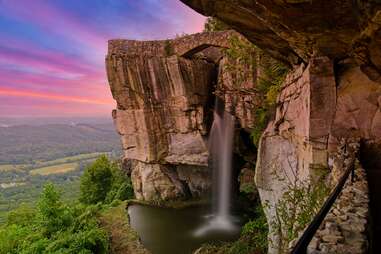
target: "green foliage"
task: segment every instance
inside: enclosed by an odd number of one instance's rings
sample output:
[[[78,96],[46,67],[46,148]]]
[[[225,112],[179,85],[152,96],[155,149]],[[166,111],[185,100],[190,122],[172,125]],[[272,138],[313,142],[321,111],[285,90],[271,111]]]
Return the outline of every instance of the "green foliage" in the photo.
[[[32,232],[33,231],[29,228],[18,225],[14,224],[1,229],[0,230],[0,254],[18,254],[19,252],[19,247],[25,238],[27,238]]]
[[[32,164],[16,165],[4,165],[0,166],[0,184],[11,185],[8,187],[1,189],[0,198],[0,225],[6,221],[7,213],[16,208],[22,204],[26,204],[32,207],[34,207],[43,189],[44,184],[47,182],[53,183],[62,193],[63,200],[74,200],[78,198],[80,190],[80,178],[86,166],[94,161],[101,153],[93,153],[89,154],[82,154],[74,156],[61,158],[56,160],[44,161],[37,161]],[[69,163],[74,161],[77,165],[76,170],[61,173],[51,172],[47,175],[31,174],[35,168],[66,165],[62,163]],[[108,156],[116,156],[110,153],[107,153]]]
[[[8,213],[7,220],[7,225],[11,225],[13,224],[21,226],[25,226],[31,223],[35,218],[36,212],[34,208],[27,204],[21,204],[18,208],[13,210]]]
[[[45,185],[45,186],[40,198],[38,202],[38,219],[42,229],[44,230],[44,234],[49,236],[55,232],[61,229],[67,227],[71,223],[72,219],[70,212],[65,205],[61,202],[61,195],[56,189],[53,184],[49,183]]]
[[[40,254],[63,253],[107,253],[108,247],[108,237],[104,230],[100,228],[96,216],[100,207],[92,206],[88,207],[81,204],[73,206],[69,206],[61,200],[60,194],[52,184],[47,184],[44,189],[38,202],[38,211],[22,206],[8,216],[7,226],[0,229],[0,254],[13,253],[29,254],[42,253]],[[22,218],[16,219],[16,215],[21,215]],[[25,223],[27,218],[30,218],[29,223]]]
[[[230,47],[224,51],[229,61],[226,66],[228,72],[232,75],[233,87],[235,89],[238,91],[243,91],[243,88],[241,86],[243,82],[250,79],[255,71],[256,65],[257,51],[256,47],[252,43],[241,37],[235,36],[229,37],[229,43]],[[249,91],[245,90],[244,92],[249,93],[254,93],[254,91]]]
[[[35,254],[88,253],[95,253],[99,254],[108,253],[109,248],[108,243],[108,235],[104,229],[100,227],[97,217],[100,217],[100,212],[107,208],[120,204],[120,200],[124,200],[133,197],[133,191],[131,182],[129,177],[124,175],[120,169],[118,163],[112,162],[105,156],[101,156],[92,165],[88,166],[85,173],[81,179],[81,200],[86,202],[69,205],[63,201],[61,193],[53,184],[49,183],[45,185],[37,203],[37,210],[27,205],[22,205],[8,214],[7,221],[5,225],[0,229],[0,254]]]
[[[90,204],[94,204],[105,201],[107,194],[111,188],[113,177],[112,173],[114,165],[112,164],[106,156],[101,156],[92,164],[87,167],[81,179],[80,188],[80,199],[83,203]]]
[[[307,180],[302,181],[297,178],[294,181],[287,184],[287,188],[275,207],[276,217],[275,221],[271,222],[276,230],[274,233],[278,235],[280,240],[279,253],[288,253],[289,243],[297,238],[299,232],[300,232],[311,222],[313,218],[318,212],[332,189],[330,187],[326,182],[323,175],[315,181]]]
[[[253,140],[254,144],[258,145],[261,136],[263,131],[273,116],[276,107],[276,103],[278,95],[281,89],[281,86],[288,72],[288,67],[276,60],[271,57],[264,52],[257,48],[258,56],[258,63],[257,68],[259,68],[260,72],[258,76],[257,87],[258,94],[261,99],[261,103],[258,106],[255,113],[256,117],[256,126],[254,127],[251,135]]]
[[[216,18],[212,17],[208,17],[204,25],[204,32],[208,32],[221,31],[228,30],[230,29],[228,25],[227,25],[223,22]]]
[[[261,206],[258,204],[255,214],[253,219],[246,223],[243,227],[240,238],[236,241],[231,243],[225,243],[221,245],[206,245],[201,249],[200,254],[263,254],[267,253],[267,248],[268,244],[267,239],[268,231],[268,227],[264,213]]]
[[[259,205],[256,210],[257,215],[254,220],[247,222],[244,226],[241,233],[243,238],[248,242],[251,249],[249,253],[267,253],[267,249],[268,243],[267,239],[268,233],[268,228],[267,221],[265,215],[261,206]]]
[[[244,194],[251,194],[256,192],[257,191],[254,183],[255,182],[251,183],[241,184],[240,188],[240,192]]]
[[[100,202],[109,204],[115,200],[125,200],[133,198],[134,196],[132,184],[130,178],[124,175],[120,169],[119,165],[115,162],[111,162],[106,156],[101,156],[92,164],[86,168],[81,180],[80,191],[81,189],[80,200],[86,204],[95,204]]]
[[[258,145],[260,136],[275,112],[276,104],[276,100],[281,89],[281,85],[285,79],[288,69],[284,64],[274,59],[247,40],[237,36],[232,36],[229,40],[230,47],[224,51],[228,59],[227,70],[230,74],[234,83],[233,84],[233,89],[246,94],[251,94],[260,100],[255,107],[256,124],[253,129],[251,134],[254,144]],[[257,84],[254,89],[246,89],[242,88],[242,83],[250,79]]]
[[[119,167],[117,165],[112,167],[112,183],[111,188],[107,195],[106,199],[106,203],[110,203],[116,200],[120,200],[121,201],[131,199],[134,197],[134,192],[131,180],[130,178],[123,174]]]

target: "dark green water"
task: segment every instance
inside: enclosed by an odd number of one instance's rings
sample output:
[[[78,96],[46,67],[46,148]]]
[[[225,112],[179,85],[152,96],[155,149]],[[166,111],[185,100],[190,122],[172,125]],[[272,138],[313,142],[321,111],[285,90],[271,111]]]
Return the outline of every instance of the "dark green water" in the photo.
[[[231,241],[239,238],[240,228],[237,224],[236,228],[220,230],[208,230],[201,234],[197,233],[206,225],[210,219],[207,215],[210,209],[203,207],[194,207],[182,209],[159,208],[155,207],[139,205],[131,205],[128,209],[132,227],[137,231],[145,247],[154,254],[190,254],[204,243],[210,243],[220,241]]]

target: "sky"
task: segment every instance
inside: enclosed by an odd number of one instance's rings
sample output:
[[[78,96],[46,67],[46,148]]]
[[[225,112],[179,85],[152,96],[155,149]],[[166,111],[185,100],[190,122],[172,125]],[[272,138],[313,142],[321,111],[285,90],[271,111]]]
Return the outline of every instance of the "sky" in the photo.
[[[107,49],[107,40],[118,38],[145,40],[173,38],[176,34],[201,32],[205,18],[184,5],[178,0],[0,0],[0,117],[53,117],[109,116],[115,104],[108,86],[105,70],[104,61]]]

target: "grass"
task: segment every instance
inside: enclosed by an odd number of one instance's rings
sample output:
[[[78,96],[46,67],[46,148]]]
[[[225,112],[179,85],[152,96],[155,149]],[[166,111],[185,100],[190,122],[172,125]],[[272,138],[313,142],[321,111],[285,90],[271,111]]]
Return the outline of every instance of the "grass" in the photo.
[[[56,165],[51,166],[43,167],[31,170],[30,173],[32,175],[38,175],[36,174],[42,175],[46,175],[55,174],[64,173],[76,170],[78,166],[78,163],[66,163],[62,164]]]
[[[137,234],[130,226],[127,211],[127,202],[125,201],[116,207],[112,207],[102,212],[99,219],[102,227],[109,233],[110,241],[111,253],[118,254],[132,253],[137,254],[149,254],[149,252],[145,249],[141,243]]]

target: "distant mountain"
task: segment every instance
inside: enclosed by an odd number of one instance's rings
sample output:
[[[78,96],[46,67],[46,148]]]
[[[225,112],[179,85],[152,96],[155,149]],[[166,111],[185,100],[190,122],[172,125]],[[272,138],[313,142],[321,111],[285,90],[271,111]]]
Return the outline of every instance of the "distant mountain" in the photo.
[[[35,120],[32,125],[27,124],[19,125],[14,125],[10,122],[0,122],[0,164],[10,164],[29,163],[40,160],[50,160],[83,153],[121,151],[121,146],[120,139],[115,129],[111,120],[98,121],[83,121],[87,123],[81,123],[81,118],[74,121],[68,121],[67,123],[51,124],[40,124],[39,126]]]

